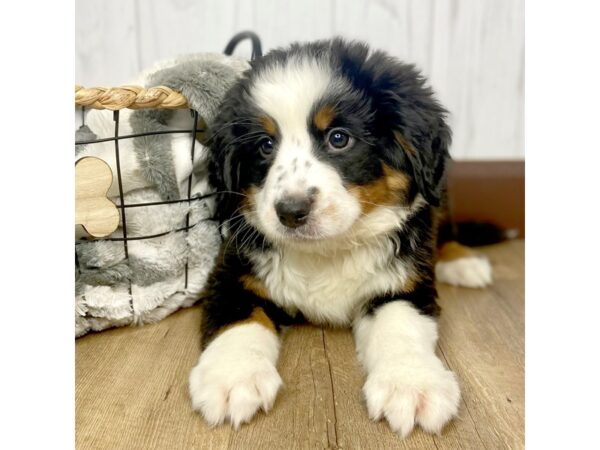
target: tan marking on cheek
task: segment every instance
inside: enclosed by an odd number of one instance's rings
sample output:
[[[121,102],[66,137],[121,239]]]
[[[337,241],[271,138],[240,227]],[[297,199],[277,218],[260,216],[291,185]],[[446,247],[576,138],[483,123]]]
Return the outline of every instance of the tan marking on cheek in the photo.
[[[389,190],[394,193],[403,193],[407,191],[410,185],[410,181],[407,175],[399,171],[395,170],[387,165],[383,165],[383,170],[386,182]]]
[[[388,200],[388,191],[383,177],[365,186],[358,185],[350,187],[348,191],[359,201],[362,212],[366,214],[373,210],[377,206]]]
[[[446,262],[451,261],[462,258],[477,256],[478,254],[476,251],[469,247],[463,245],[455,241],[451,241],[444,244],[439,248],[438,253],[438,260]]]
[[[277,135],[277,126],[275,122],[272,118],[267,116],[264,116],[259,119],[261,125],[268,135],[273,136]]]
[[[245,289],[264,299],[269,299],[270,297],[268,290],[262,281],[255,276],[246,274],[241,276],[240,280]]]
[[[362,212],[366,214],[370,212],[379,205],[386,206],[394,205],[406,200],[408,190],[410,186],[410,180],[407,175],[384,164],[383,169],[383,176],[376,180],[366,185],[353,185],[347,190],[357,198],[360,203]]]
[[[332,106],[326,105],[319,109],[315,114],[313,118],[313,123],[319,130],[323,131],[328,128],[331,123],[335,117],[335,111]]]

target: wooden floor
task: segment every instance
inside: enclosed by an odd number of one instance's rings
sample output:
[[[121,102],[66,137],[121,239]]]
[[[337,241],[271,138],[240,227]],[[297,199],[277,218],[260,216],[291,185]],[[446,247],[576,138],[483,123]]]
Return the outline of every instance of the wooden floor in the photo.
[[[356,359],[352,338],[349,330],[333,330],[307,326],[293,328],[286,334],[278,368],[285,383],[270,414],[260,413],[252,423],[234,431],[227,425],[209,429],[197,414],[192,412],[187,392],[187,375],[198,358],[200,309],[196,307],[180,311],[155,325],[111,330],[82,337],[76,342],[76,440],[78,449],[310,449],[335,448],[354,449],[415,448],[434,449],[486,449],[523,448],[524,436],[524,246],[522,240],[484,248],[491,259],[495,273],[495,284],[486,290],[473,290],[443,286],[439,287],[441,307],[439,354],[448,366],[457,373],[462,390],[462,400],[458,418],[445,428],[440,436],[431,436],[417,429],[404,441],[390,431],[385,422],[375,423],[369,420],[361,394],[363,376]]]

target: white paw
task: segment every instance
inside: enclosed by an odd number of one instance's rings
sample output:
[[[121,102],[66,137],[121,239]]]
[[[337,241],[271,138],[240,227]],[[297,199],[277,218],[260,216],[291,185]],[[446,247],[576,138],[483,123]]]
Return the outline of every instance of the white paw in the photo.
[[[191,372],[189,379],[189,386],[193,409],[200,412],[210,425],[220,424],[227,420],[237,429],[242,423],[249,422],[258,410],[262,409],[266,412],[271,410],[282,381],[275,366],[279,349],[279,341],[276,335],[259,324],[247,324],[234,327],[215,338],[203,352],[198,363]]]
[[[438,360],[430,366],[422,367],[395,366],[395,370],[389,366],[373,372],[369,375],[363,389],[366,400],[369,416],[374,420],[378,420],[383,417],[387,420],[392,430],[396,432],[403,438],[410,434],[415,424],[419,424],[425,431],[432,433],[439,433],[445,424],[457,414],[460,397],[460,390],[453,372],[445,369]]]
[[[492,268],[490,262],[484,255],[479,256],[471,256],[448,261],[441,261],[437,263],[435,269],[436,277],[439,281],[453,285],[474,288],[482,288],[492,283]]]

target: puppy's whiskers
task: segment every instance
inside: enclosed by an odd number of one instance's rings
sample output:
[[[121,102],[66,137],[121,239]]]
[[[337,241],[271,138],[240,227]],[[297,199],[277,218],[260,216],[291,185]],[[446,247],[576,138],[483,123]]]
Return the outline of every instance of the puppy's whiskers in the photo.
[[[228,122],[226,123],[216,130],[209,130],[210,136],[206,141],[205,145],[211,144],[214,139],[222,132],[226,131],[227,129],[237,125],[255,125],[258,123],[254,120],[250,119],[251,120],[244,120]]]

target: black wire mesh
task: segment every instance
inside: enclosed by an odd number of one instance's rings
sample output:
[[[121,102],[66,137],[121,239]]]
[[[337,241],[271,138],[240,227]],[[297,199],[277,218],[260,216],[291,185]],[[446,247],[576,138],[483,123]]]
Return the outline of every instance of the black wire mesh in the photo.
[[[119,197],[119,202],[116,206],[120,212],[122,237],[109,237],[90,239],[76,239],[75,244],[80,245],[85,243],[103,241],[123,241],[123,249],[126,262],[129,256],[128,247],[128,241],[151,239],[158,238],[172,233],[187,232],[200,222],[190,224],[190,211],[186,212],[185,226],[160,233],[148,235],[129,236],[127,230],[127,219],[126,212],[127,208],[150,207],[187,202],[189,206],[195,201],[201,201],[216,195],[216,192],[202,195],[191,196],[192,187],[193,169],[187,180],[187,196],[182,199],[153,202],[125,204],[125,194],[123,188],[123,177],[121,169],[121,156],[119,146],[121,140],[166,134],[173,134],[190,133],[191,139],[190,155],[193,168],[196,146],[196,137],[198,132],[207,131],[198,127],[199,113],[193,109],[189,109],[193,119],[193,125],[191,129],[165,130],[125,135],[119,135],[120,115],[118,110],[113,112],[114,128],[114,133],[112,137],[76,141],[75,145],[93,145],[98,143],[114,141],[114,147]],[[260,40],[255,33],[247,31],[236,34],[228,44],[224,52],[227,55],[231,55],[238,44],[245,39],[250,39],[252,43],[252,60],[262,56]],[[184,289],[187,289],[189,272],[188,261],[185,265]],[[76,247],[75,255],[76,269],[81,275],[81,269]],[[133,312],[133,303],[131,281],[129,279],[129,286],[130,306]],[[81,107],[81,125],[85,126],[85,108]],[[208,218],[199,221],[211,221],[216,219]]]
[[[118,141],[124,139],[170,133],[170,131],[153,131],[131,135],[119,136],[120,113],[117,109],[113,114],[114,126],[114,133],[113,137],[84,141],[76,141],[76,145],[87,145],[110,141],[114,141],[114,147],[117,177],[119,204],[114,205],[120,210],[122,237],[109,237],[93,239],[93,242],[103,241],[119,241],[123,242],[124,258],[126,262],[129,258],[128,241],[151,239],[162,237],[171,233],[186,232],[197,224],[190,224],[190,211],[186,212],[185,226],[156,234],[132,236],[128,235],[126,209],[136,207],[150,207],[187,202],[190,206],[193,201],[200,201],[216,194],[212,193],[191,197],[193,175],[191,171],[187,181],[187,197],[176,200],[130,204],[126,204],[123,186],[123,177],[121,167],[121,155]],[[172,133],[191,133],[191,144],[190,155],[193,168],[197,133],[205,130],[198,128],[198,120],[199,116],[197,111],[190,109],[193,120],[193,128],[186,130],[173,130]],[[184,271],[184,291],[188,289],[189,265],[186,260]],[[134,314],[134,305],[132,293],[132,283],[130,278],[128,288],[130,307]],[[90,239],[76,239],[76,245],[90,242]],[[81,270],[76,249],[76,265],[79,275]],[[214,220],[209,218],[200,220]]]

